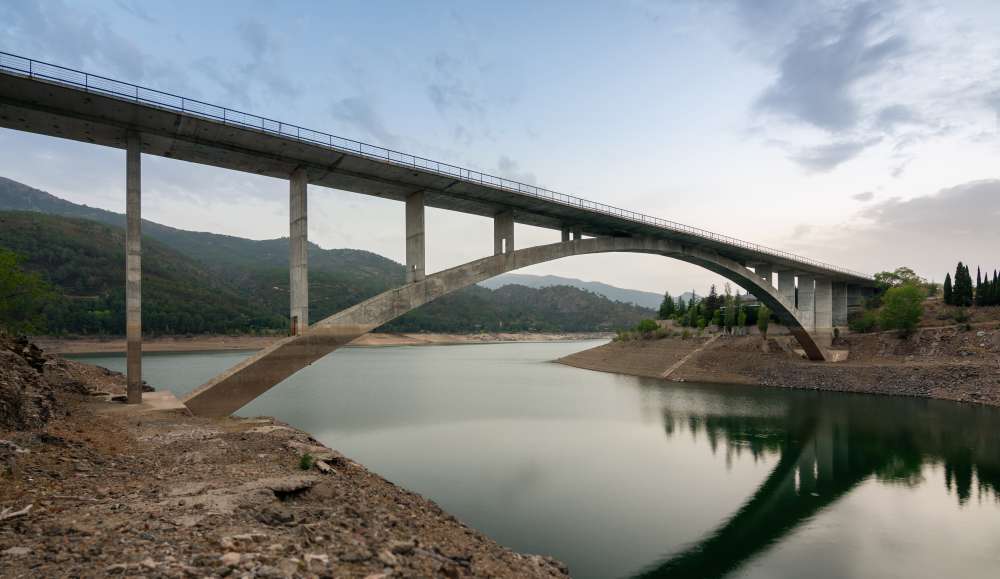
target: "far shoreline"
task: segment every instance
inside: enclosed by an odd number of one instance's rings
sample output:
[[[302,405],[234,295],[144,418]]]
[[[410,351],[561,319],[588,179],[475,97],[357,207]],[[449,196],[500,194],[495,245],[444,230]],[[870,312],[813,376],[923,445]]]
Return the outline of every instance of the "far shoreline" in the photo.
[[[470,334],[430,333],[369,333],[351,342],[347,347],[372,347],[524,343],[559,342],[610,339],[615,334],[602,332],[530,333],[498,333],[490,332]],[[143,353],[163,353],[253,351],[265,348],[284,336],[234,336],[205,335],[201,336],[160,336],[143,339]],[[45,336],[37,336],[32,340],[47,352],[59,355],[123,354],[126,350],[125,337],[79,337],[69,338]]]

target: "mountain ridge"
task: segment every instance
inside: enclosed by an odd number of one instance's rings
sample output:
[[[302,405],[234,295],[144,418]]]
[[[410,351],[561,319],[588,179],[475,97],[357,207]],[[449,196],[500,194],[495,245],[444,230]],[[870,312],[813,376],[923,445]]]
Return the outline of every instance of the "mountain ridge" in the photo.
[[[164,277],[154,293],[144,292],[144,327],[152,332],[166,332],[178,326],[169,320],[169,312],[184,310],[191,319],[180,325],[183,332],[283,330],[288,327],[288,238],[254,240],[206,232],[187,231],[143,219],[144,252],[148,246],[158,260],[178,271],[184,271],[208,288],[212,280],[219,282],[221,301],[207,298],[182,277]],[[26,267],[43,275],[61,291],[62,325],[56,331],[98,333],[121,327],[124,284],[123,231],[125,215],[77,204],[0,176],[0,217],[6,220],[7,235],[0,235],[0,245],[24,255]],[[501,292],[475,286],[447,295],[380,328],[385,331],[603,331],[630,326],[654,312],[631,304],[616,303],[599,294],[578,289],[540,289],[509,285]],[[324,249],[310,242],[310,318],[314,322],[404,282],[404,265],[369,251],[352,249]],[[76,277],[66,275],[66,268],[79,278],[98,279],[102,283],[87,289],[99,301],[72,303]],[[228,311],[245,325],[241,326],[216,316],[212,310]],[[144,284],[159,264],[144,260]],[[189,304],[170,299],[173,294],[201,297]],[[48,258],[57,254],[72,256],[63,267]],[[96,247],[86,235],[102,240],[104,247]],[[560,307],[560,300],[576,309],[568,313]],[[100,224],[105,228],[89,228],[84,222]],[[100,262],[100,272],[87,269]],[[195,307],[201,301],[212,306]]]

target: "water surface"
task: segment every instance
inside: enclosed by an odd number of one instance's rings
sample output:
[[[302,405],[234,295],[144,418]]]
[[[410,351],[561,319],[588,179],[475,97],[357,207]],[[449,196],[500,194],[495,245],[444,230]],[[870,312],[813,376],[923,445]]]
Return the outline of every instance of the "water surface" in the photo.
[[[396,483],[427,496],[464,521],[513,549],[556,556],[578,577],[943,577],[1000,577],[1000,415],[998,409],[939,401],[744,387],[668,383],[569,368],[549,361],[597,343],[570,342],[342,349],[304,370],[242,410],[241,415],[272,415],[310,433]],[[241,352],[144,355],[144,375],[152,385],[183,394],[249,354]],[[77,356],[86,361],[123,371],[123,356]]]

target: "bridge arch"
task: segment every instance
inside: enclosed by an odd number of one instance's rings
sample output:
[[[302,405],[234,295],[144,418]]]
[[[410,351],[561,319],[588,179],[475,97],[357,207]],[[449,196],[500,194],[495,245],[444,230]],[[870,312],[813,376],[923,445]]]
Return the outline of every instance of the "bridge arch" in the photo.
[[[437,298],[504,273],[546,262],[577,255],[619,252],[654,254],[681,260],[710,270],[741,286],[770,308],[797,339],[811,359],[822,360],[826,355],[801,321],[799,311],[769,283],[752,271],[735,261],[701,248],[687,246],[673,241],[648,238],[600,237],[541,245],[486,257],[427,276],[422,280],[386,291],[315,323],[303,333],[280,340],[212,379],[185,397],[183,401],[196,415],[223,416],[234,412],[289,376],[349,342]]]

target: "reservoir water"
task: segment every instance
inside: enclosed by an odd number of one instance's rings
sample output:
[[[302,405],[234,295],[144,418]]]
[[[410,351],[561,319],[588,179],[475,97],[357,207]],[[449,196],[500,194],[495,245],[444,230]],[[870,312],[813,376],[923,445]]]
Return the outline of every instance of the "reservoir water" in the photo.
[[[567,342],[343,349],[300,372],[244,409],[242,415],[271,415],[304,430],[390,480],[431,499],[462,520],[517,551],[550,554],[568,564],[575,577],[737,577],[770,578],[937,577],[1000,578],[1000,409],[940,401],[731,386],[668,383],[569,368],[550,361],[600,342]],[[249,354],[244,352],[145,354],[144,377],[153,386],[183,394]],[[123,356],[75,356],[81,360],[123,371]]]

